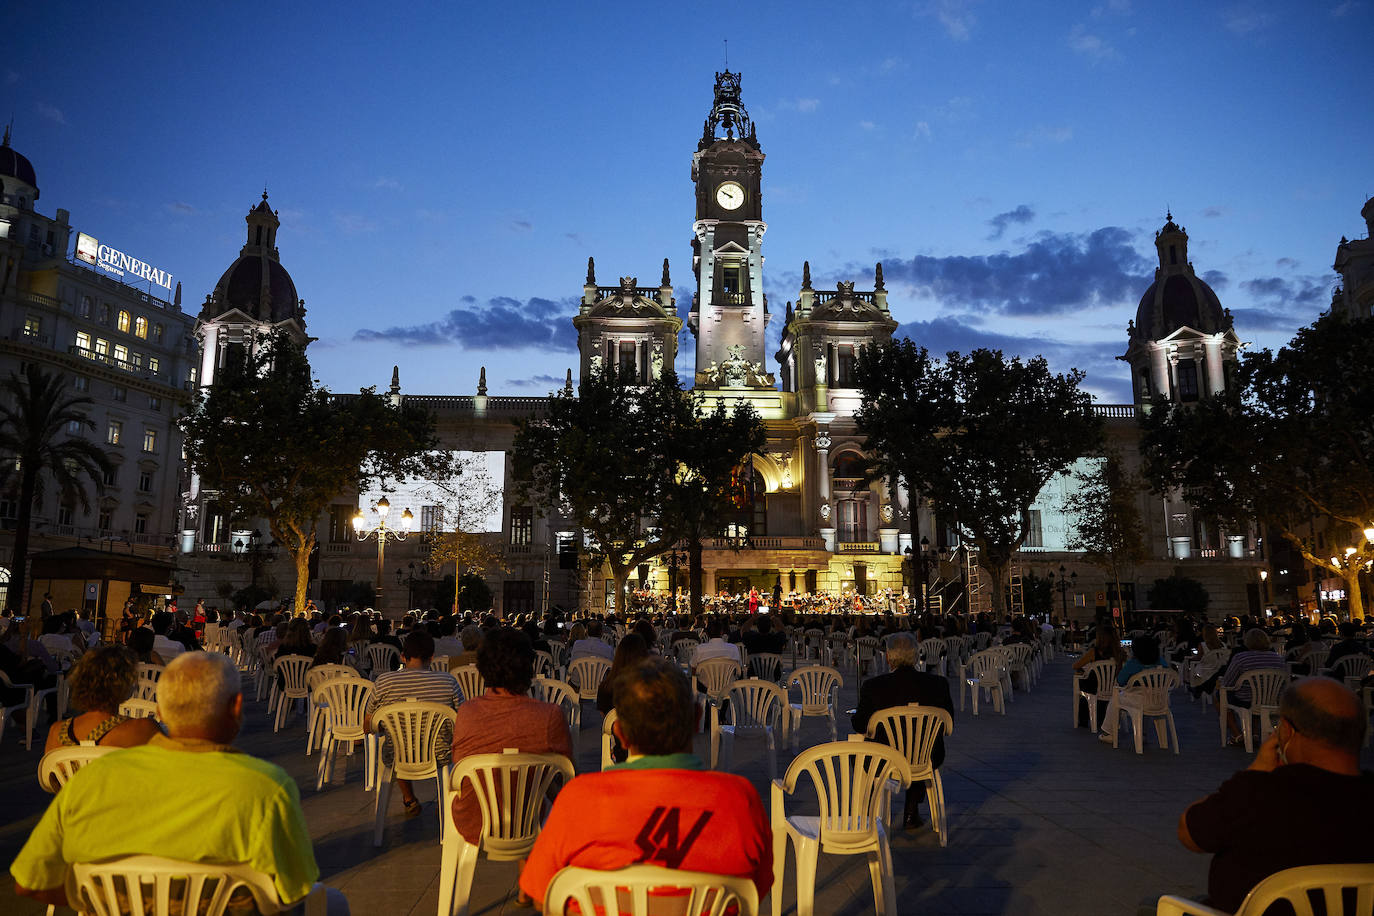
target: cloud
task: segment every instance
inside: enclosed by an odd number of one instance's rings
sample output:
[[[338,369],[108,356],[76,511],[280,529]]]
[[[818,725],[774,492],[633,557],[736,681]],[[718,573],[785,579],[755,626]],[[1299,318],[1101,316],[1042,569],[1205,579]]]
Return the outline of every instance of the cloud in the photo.
[[[394,178],[383,176],[376,179],[372,186],[374,189],[396,190],[400,190],[402,186],[399,181]]]
[[[553,352],[577,352],[577,340],[571,317],[577,312],[579,299],[569,298],[557,301],[536,297],[521,301],[507,297],[494,297],[481,304],[471,295],[460,297],[462,307],[453,309],[437,321],[416,325],[391,327],[381,331],[365,328],[357,331],[352,339],[367,342],[378,341],[420,346],[444,346],[455,345],[464,350],[491,350],[532,349]]]
[[[46,119],[62,125],[68,124],[62,111],[58,108],[44,102],[36,102],[35,109],[40,116]]]
[[[1290,269],[1296,267],[1298,263],[1295,259],[1287,257],[1282,257],[1276,260],[1276,267],[1283,269]]]
[[[1278,308],[1287,308],[1292,312],[1304,311],[1314,306],[1324,306],[1329,303],[1330,281],[1325,278],[1316,276],[1299,276],[1288,279],[1272,276],[1242,281],[1239,286],[1257,301]]]
[[[1201,211],[1201,215],[1205,218],[1220,218],[1229,214],[1229,208],[1221,206],[1213,205],[1205,208]]]
[[[1091,14],[1093,18],[1099,19],[1109,15],[1129,15],[1132,11],[1132,5],[1131,0],[1109,0],[1104,4],[1093,8]]]
[[[977,17],[972,13],[973,0],[931,0],[919,9],[922,14],[936,19],[944,28],[950,38],[960,41],[967,41],[977,23]]]
[[[871,131],[875,129],[877,125],[872,120],[859,120],[858,125],[862,130]]]
[[[1229,277],[1223,272],[1219,270],[1212,269],[1206,271],[1201,275],[1204,282],[1213,288],[1214,291],[1224,290],[1230,283]]]
[[[171,212],[183,215],[194,215],[197,211],[193,206],[187,203],[180,201],[168,203],[167,208]]]
[[[1069,126],[1058,126],[1038,125],[1029,130],[1023,131],[1016,136],[1015,145],[1021,148],[1028,148],[1049,143],[1058,144],[1066,142],[1073,137],[1073,128]]]
[[[1084,25],[1077,24],[1072,27],[1067,40],[1068,44],[1071,49],[1087,58],[1094,65],[1102,62],[1120,59],[1120,54],[1113,46],[1100,36],[1087,31]]]
[[[334,212],[333,217],[335,222],[341,231],[351,234],[373,232],[378,228],[376,223],[371,219],[363,214],[350,212]]]
[[[1224,24],[1227,29],[1237,35],[1249,35],[1267,28],[1275,22],[1276,18],[1274,14],[1265,10],[1249,5],[1238,5],[1230,8],[1224,12]]]
[[[1013,223],[1020,224],[1030,223],[1035,217],[1035,213],[1028,205],[1022,204],[1012,210],[1000,213],[988,220],[988,224],[994,228],[994,232],[988,236],[989,240],[1001,239],[1008,225]]]
[[[818,108],[820,104],[820,100],[816,98],[806,97],[800,97],[794,99],[784,100],[778,103],[778,109],[786,111],[794,111],[805,114],[814,113]]]
[[[922,120],[917,122],[914,131],[916,139],[930,139],[931,135],[931,128],[927,121]]]
[[[1330,14],[1333,18],[1342,18],[1355,11],[1363,7],[1364,3],[1353,0],[1347,0],[1331,9]]]
[[[923,255],[884,261],[885,278],[889,287],[903,287],[920,297],[934,299],[949,308],[1009,315],[1060,314],[1103,303],[1134,303],[1151,278],[1151,266],[1132,245],[1132,233],[1121,227],[1105,227],[1083,234],[1040,232],[1020,252],[989,255],[936,257]]]
[[[507,379],[507,384],[512,387],[519,388],[541,388],[545,389],[562,388],[566,381],[566,377],[542,374],[523,379]]]
[[[531,232],[534,226],[529,221],[521,219],[511,221],[511,228],[520,232]]]

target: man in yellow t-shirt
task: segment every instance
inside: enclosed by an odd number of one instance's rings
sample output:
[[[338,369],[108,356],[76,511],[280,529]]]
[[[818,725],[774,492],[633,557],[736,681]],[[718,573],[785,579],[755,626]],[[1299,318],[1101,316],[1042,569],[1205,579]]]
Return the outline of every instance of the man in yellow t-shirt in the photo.
[[[281,768],[231,748],[242,719],[243,701],[238,670],[226,655],[187,652],[171,662],[160,679],[158,693],[159,718],[167,725],[169,737],[156,736],[148,745],[110,753],[81,768],[55,797],[11,867],[17,893],[65,906],[64,881],[69,864],[142,854],[188,861],[240,862],[272,878],[280,901],[291,905],[308,895],[319,874],[294,780]],[[330,912],[347,908],[341,894],[330,893]]]

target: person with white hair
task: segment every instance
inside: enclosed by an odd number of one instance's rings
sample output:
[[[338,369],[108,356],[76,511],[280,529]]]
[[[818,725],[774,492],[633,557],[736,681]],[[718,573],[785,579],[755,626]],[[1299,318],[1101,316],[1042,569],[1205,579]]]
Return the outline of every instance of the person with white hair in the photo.
[[[51,904],[66,905],[64,882],[69,864],[143,854],[187,861],[240,862],[270,877],[281,901],[289,906],[304,899],[319,876],[295,781],[281,768],[232,748],[244,715],[239,671],[227,655],[188,651],[170,662],[158,682],[158,718],[167,726],[168,736],[155,735],[147,744],[102,756],[78,770],[53,800],[10,868],[18,893]],[[329,913],[347,913],[347,904],[340,892],[329,890]]]

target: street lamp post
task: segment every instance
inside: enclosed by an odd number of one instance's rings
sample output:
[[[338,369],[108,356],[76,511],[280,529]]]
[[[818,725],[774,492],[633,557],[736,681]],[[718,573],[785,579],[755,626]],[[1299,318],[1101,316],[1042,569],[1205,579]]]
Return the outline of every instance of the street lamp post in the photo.
[[[919,546],[919,551],[914,551],[909,547],[904,550],[913,576],[919,566],[920,575],[918,584],[919,588],[922,613],[928,610],[929,577],[932,564],[937,561],[937,552],[930,545],[928,538],[922,537]],[[945,549],[941,548],[938,554],[943,556]]]
[[[423,581],[428,574],[426,567],[422,564],[419,568],[420,575],[416,576],[417,568],[415,562],[409,562],[407,571],[399,567],[396,570],[396,578],[398,587],[404,583],[408,590],[407,605],[408,609],[413,609],[415,604],[414,597],[414,586],[416,582]]]
[[[1052,589],[1057,589],[1061,596],[1061,621],[1067,622],[1067,593],[1076,586],[1077,572],[1067,574],[1066,566],[1060,565],[1059,570],[1059,576],[1056,582],[1054,571],[1050,571],[1048,575]]]
[[[371,510],[377,521],[370,527],[360,508],[353,517],[352,522],[357,538],[360,542],[372,537],[376,538],[378,547],[375,583],[377,609],[381,609],[383,590],[383,574],[385,562],[385,549],[387,540],[404,540],[410,532],[414,517],[410,509],[406,507],[401,516],[401,525],[399,530],[386,524],[390,508],[389,500],[383,497],[372,506]]]

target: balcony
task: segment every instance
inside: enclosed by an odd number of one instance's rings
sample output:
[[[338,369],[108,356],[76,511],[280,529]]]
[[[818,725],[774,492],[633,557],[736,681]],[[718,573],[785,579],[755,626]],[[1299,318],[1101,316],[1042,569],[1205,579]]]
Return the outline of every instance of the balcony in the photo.
[[[719,550],[732,549],[779,550],[825,550],[824,540],[818,537],[786,536],[759,536],[746,539],[742,541],[728,538],[717,538],[704,541],[702,546],[707,549]]]
[[[838,554],[843,555],[872,554],[879,554],[881,551],[879,542],[865,542],[854,541],[850,542],[840,542],[836,545]]]
[[[144,366],[123,360],[119,360],[107,354],[103,354],[93,350],[73,345],[68,347],[68,353],[150,381],[165,384],[165,374],[160,371],[153,371]]]

